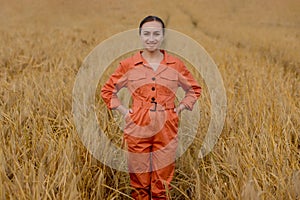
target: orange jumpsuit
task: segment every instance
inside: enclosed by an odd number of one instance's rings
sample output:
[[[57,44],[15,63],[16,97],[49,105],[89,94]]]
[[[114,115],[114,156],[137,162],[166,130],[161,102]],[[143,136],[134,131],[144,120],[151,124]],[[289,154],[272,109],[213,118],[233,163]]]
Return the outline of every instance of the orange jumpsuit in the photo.
[[[164,54],[164,58],[155,72],[141,55],[141,51],[130,57],[120,62],[118,67],[101,89],[101,96],[109,109],[114,109],[121,105],[121,102],[117,95],[118,91],[125,86],[131,95],[132,99],[132,113],[126,114],[125,119],[124,138],[126,142],[128,150],[128,167],[130,175],[130,183],[133,188],[132,195],[134,199],[168,199],[166,192],[170,187],[170,183],[173,177],[175,166],[175,157],[177,145],[178,117],[174,110],[175,106],[174,102],[176,92],[178,87],[182,87],[185,92],[185,97],[180,101],[188,110],[192,110],[193,106],[201,92],[201,88],[184,65],[182,61],[163,50],[160,51]]]

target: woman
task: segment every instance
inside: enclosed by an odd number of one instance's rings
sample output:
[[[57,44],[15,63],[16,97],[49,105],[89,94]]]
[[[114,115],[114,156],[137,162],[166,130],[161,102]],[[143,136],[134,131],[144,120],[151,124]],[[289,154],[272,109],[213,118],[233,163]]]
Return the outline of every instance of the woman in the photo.
[[[105,84],[101,91],[102,97],[109,109],[115,109],[124,115],[126,123],[124,130],[124,138],[127,144],[128,158],[128,165],[130,173],[130,183],[133,188],[132,195],[133,199],[168,199],[167,191],[170,189],[170,183],[174,175],[175,161],[175,156],[177,145],[178,116],[183,109],[192,110],[193,106],[200,94],[201,88],[184,65],[182,61],[175,57],[160,49],[164,36],[164,22],[159,18],[155,16],[148,16],[141,21],[139,28],[139,32],[144,48],[131,57],[121,61],[118,67]],[[130,109],[122,105],[117,95],[118,91],[126,86],[132,97],[132,105]],[[175,94],[179,86],[185,91],[185,96],[175,108]]]

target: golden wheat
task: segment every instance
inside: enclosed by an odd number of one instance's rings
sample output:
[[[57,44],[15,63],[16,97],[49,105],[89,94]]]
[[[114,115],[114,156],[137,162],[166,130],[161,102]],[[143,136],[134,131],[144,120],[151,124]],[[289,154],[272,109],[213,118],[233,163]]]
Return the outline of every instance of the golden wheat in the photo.
[[[91,156],[78,137],[72,117],[72,90],[76,75],[84,57],[101,41],[113,34],[137,27],[139,20],[149,14],[156,14],[166,20],[168,28],[176,29],[192,37],[205,47],[216,62],[222,75],[228,98],[228,111],[223,131],[213,151],[203,159],[197,159],[197,154],[207,130],[210,117],[210,97],[203,80],[199,80],[204,89],[200,101],[201,119],[197,136],[190,148],[176,163],[176,174],[172,183],[173,189],[170,194],[173,199],[300,199],[300,106],[299,85],[300,47],[299,42],[300,30],[299,1],[295,0],[240,1],[236,0],[224,1],[217,0],[207,1],[154,1],[150,2],[132,1],[131,5],[124,1],[59,1],[1,1],[0,16],[0,75],[1,79],[0,96],[0,183],[0,199],[130,199],[129,175],[107,167]],[[121,133],[117,127],[108,120],[110,113],[106,111],[100,97],[96,95],[96,104],[99,112],[97,116],[106,115],[109,138],[119,146],[121,142]],[[101,86],[100,80],[98,90]]]

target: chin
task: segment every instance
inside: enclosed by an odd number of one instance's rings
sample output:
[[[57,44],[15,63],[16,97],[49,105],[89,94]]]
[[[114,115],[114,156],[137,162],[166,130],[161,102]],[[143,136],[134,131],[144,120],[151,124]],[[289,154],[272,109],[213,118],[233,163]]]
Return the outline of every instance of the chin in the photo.
[[[160,49],[158,48],[146,48],[144,49],[150,52],[154,52]]]

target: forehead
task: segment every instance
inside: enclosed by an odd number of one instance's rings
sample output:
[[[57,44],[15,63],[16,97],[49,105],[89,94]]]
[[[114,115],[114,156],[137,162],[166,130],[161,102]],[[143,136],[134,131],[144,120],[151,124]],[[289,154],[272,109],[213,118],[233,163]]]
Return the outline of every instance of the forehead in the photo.
[[[162,24],[160,22],[154,21],[149,21],[151,22],[147,22],[142,25],[142,29],[151,30],[161,30],[162,28]]]

